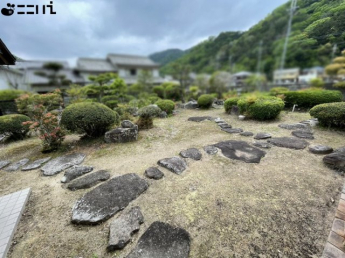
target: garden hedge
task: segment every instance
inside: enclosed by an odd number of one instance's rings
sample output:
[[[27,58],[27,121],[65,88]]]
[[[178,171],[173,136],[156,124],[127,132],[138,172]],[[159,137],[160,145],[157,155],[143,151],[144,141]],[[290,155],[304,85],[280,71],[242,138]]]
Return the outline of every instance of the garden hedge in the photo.
[[[113,124],[119,124],[119,115],[108,107],[102,104],[98,103],[77,103],[69,106],[64,110],[62,114],[61,123],[64,127],[72,132],[79,133],[84,133],[91,137],[95,137],[103,135],[107,131],[108,131]]]
[[[318,105],[314,107],[310,110],[310,115],[318,119],[321,124],[327,126],[331,126],[345,128],[345,102],[340,102],[336,103],[330,103]]]
[[[156,102],[156,104],[161,110],[166,112],[168,114],[172,114],[174,109],[175,109],[175,103],[173,101],[169,100],[160,100]]]
[[[274,87],[270,89],[270,94],[271,96],[275,96],[286,93],[287,92],[289,92],[289,89],[284,87]]]
[[[23,125],[24,122],[30,121],[30,118],[24,115],[16,114],[10,114],[12,115],[8,115],[0,116],[0,134],[4,134],[9,135],[13,138],[16,139],[21,139],[25,137],[29,130],[29,126],[27,125]]]
[[[317,105],[326,103],[341,102],[343,99],[342,93],[340,91],[326,90],[304,90],[306,91],[286,92],[284,93],[286,105],[287,107],[291,107],[296,104],[301,108],[311,108]]]
[[[201,95],[198,99],[198,103],[199,107],[203,109],[207,109],[211,107],[215,98],[215,97],[209,94],[203,94],[205,95]]]
[[[224,103],[224,106],[226,113],[230,113],[232,109],[233,106],[237,106],[237,102],[238,102],[240,98],[238,97],[235,97],[227,99]]]

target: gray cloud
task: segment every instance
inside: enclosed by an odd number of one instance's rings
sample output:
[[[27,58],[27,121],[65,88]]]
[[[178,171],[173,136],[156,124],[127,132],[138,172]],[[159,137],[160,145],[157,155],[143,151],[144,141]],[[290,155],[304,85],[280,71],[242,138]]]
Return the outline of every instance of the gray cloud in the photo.
[[[108,53],[148,54],[170,48],[179,48],[186,49],[207,38],[218,34],[223,31],[246,30],[262,19],[277,7],[287,1],[285,0],[200,0],[89,0],[70,1],[66,0],[55,0],[54,5],[57,15],[14,15],[7,17],[0,15],[0,36],[8,46],[13,53],[27,59],[66,59],[73,60],[80,56],[103,57]],[[49,4],[48,0],[41,1],[35,0],[11,0],[15,4]],[[4,2],[0,8],[5,7]]]

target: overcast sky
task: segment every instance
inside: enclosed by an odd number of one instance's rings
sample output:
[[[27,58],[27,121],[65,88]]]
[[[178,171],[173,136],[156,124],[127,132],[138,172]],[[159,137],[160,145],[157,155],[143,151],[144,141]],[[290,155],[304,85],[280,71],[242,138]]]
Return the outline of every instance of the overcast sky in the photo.
[[[104,57],[109,53],[121,53],[146,55],[170,48],[188,49],[210,36],[215,36],[224,31],[243,31],[248,29],[259,21],[263,19],[277,7],[288,0],[79,0],[75,1],[67,0],[55,0],[53,4],[56,15],[45,14],[33,15],[18,15],[19,7],[11,17],[3,16],[0,12],[0,37],[14,54],[25,59],[65,59],[71,62],[79,57]],[[49,4],[49,0],[11,0],[11,4],[39,4],[40,6]],[[7,1],[1,1],[0,8],[6,7]],[[28,8],[22,8],[23,11],[32,11]]]

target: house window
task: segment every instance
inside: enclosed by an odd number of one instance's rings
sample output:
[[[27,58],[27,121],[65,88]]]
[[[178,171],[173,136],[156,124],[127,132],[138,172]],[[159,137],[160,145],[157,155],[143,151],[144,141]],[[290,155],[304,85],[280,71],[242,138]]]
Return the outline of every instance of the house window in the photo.
[[[130,72],[131,77],[132,76],[136,76],[137,75],[137,71],[135,69],[131,69]]]

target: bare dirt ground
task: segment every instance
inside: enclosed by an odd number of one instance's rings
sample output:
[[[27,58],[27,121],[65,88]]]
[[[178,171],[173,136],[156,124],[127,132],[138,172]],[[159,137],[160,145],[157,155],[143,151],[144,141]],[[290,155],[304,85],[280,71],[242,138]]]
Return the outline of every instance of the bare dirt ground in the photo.
[[[250,164],[225,158],[220,154],[209,156],[201,149],[204,146],[226,140],[243,140],[249,142],[254,142],[253,138],[227,134],[221,131],[214,122],[206,121],[201,123],[187,122],[189,116],[208,116],[220,117],[232,125],[254,133],[267,132],[277,136],[292,136],[290,131],[278,128],[278,123],[294,123],[311,117],[306,113],[289,113],[283,112],[279,120],[272,122],[238,121],[236,117],[226,115],[223,110],[197,111],[183,111],[177,116],[167,119],[156,119],[154,129],[140,132],[139,140],[135,143],[107,145],[100,140],[80,142],[78,136],[72,135],[66,139],[63,153],[82,152],[88,155],[84,164],[94,166],[95,170],[106,169],[114,176],[130,173],[137,173],[144,178],[144,170],[156,164],[159,159],[177,155],[181,150],[193,147],[199,148],[204,155],[201,161],[188,161],[188,169],[180,176],[162,169],[166,177],[159,181],[149,181],[150,185],[149,189],[125,209],[139,205],[145,218],[145,222],[130,244],[122,251],[113,253],[106,253],[110,220],[98,226],[77,226],[70,223],[72,206],[89,189],[73,192],[63,188],[60,182],[63,173],[52,177],[43,177],[39,170],[27,172],[10,172],[0,171],[0,196],[29,187],[32,187],[32,194],[25,213],[16,232],[9,257],[14,258],[37,258],[76,257],[90,258],[103,257],[125,257],[152,222],[159,220],[186,229],[192,237],[190,258],[215,257],[225,258],[232,257],[320,257],[331,227],[344,177],[322,165],[322,157],[309,153],[307,149],[301,151],[272,147],[260,164]],[[33,138],[21,142],[17,142],[2,146],[0,150],[0,159],[6,158],[16,161],[23,157],[36,158],[47,156],[40,153],[39,141]],[[345,145],[345,133],[319,128],[315,128],[316,139],[308,142],[319,144],[325,144],[337,148]],[[61,151],[52,156],[62,155]]]

